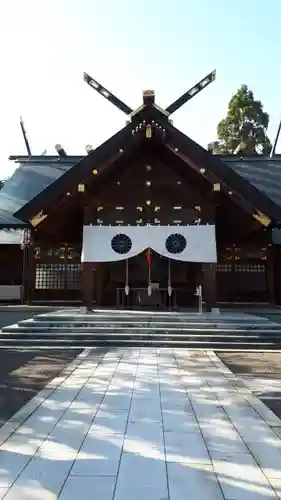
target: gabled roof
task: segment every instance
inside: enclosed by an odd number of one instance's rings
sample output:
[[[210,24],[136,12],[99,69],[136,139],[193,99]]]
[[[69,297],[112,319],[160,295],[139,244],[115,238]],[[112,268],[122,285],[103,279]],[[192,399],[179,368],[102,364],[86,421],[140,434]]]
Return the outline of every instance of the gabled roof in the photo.
[[[69,156],[62,158],[58,156],[14,157],[9,158],[21,163],[19,167],[0,192],[0,227],[21,227],[26,224],[28,220],[47,205],[51,205],[61,194],[65,194],[74,184],[81,182],[94,168],[98,168],[117,158],[133,139],[132,132],[136,124],[136,118],[142,119],[141,114],[147,112],[142,107],[139,117],[134,116],[134,122],[129,124],[87,156]],[[182,133],[168,122],[165,116],[163,124],[167,131],[167,142],[169,146],[177,149],[198,166],[206,168],[220,181],[227,184],[231,190],[237,191],[254,206],[276,221],[281,219],[281,196],[278,192],[281,188],[281,154],[271,159],[260,157],[252,157],[241,159],[237,157],[219,157],[210,153]],[[153,116],[159,123],[163,118],[163,114],[154,107]]]
[[[0,227],[23,227],[27,225],[18,218],[14,217],[14,214],[34,198],[39,193],[43,191],[48,186],[54,182],[78,161],[75,157],[62,159],[58,156],[52,157],[38,156],[40,157],[10,157],[20,163],[20,164],[11,177],[5,182],[3,187],[0,191]]]
[[[14,207],[16,206],[18,210],[24,206],[27,202],[32,200],[34,196],[30,196],[35,185],[28,190],[25,197],[22,196],[20,191],[21,183],[29,185],[32,181],[29,175],[30,167],[36,171],[37,177],[35,195],[40,193],[49,185],[83,159],[86,155],[73,155],[65,157],[53,156],[34,156],[30,157],[26,156],[15,155],[10,157],[10,160],[14,160],[19,166],[0,192],[0,227],[8,227],[10,222],[12,226],[25,224],[13,216],[15,212]],[[272,158],[260,155],[261,156],[249,156],[244,158],[236,156],[221,156],[220,158],[229,166],[240,175],[244,177],[260,191],[275,203],[281,207],[281,155],[276,155]],[[7,201],[9,197],[6,191],[9,186],[11,180],[15,188],[12,192],[13,203]],[[53,175],[49,175],[50,169],[54,170]]]

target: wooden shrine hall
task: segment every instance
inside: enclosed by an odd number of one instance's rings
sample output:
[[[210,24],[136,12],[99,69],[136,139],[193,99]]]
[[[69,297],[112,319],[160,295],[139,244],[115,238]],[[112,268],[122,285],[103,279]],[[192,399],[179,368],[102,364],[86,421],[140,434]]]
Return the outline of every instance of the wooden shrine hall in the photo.
[[[135,111],[85,73],[85,81],[127,115],[126,126],[94,150],[88,145],[86,156],[71,156],[58,144],[56,156],[32,156],[25,134],[28,156],[10,156],[18,167],[0,192],[0,301],[20,300],[24,303],[81,303],[89,309],[96,306],[180,308],[196,306],[196,288],[202,285],[204,306],[210,311],[221,303],[248,302],[281,304],[281,240],[279,228],[281,223],[281,156],[219,157],[197,144],[173,125],[170,115],[215,79],[211,73],[164,110],[156,104],[153,90],[144,92],[142,105]]]

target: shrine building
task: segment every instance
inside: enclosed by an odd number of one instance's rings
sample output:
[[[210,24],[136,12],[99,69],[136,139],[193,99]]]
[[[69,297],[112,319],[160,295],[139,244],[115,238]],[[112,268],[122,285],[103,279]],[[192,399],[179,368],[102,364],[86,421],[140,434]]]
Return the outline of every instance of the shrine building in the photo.
[[[268,156],[218,156],[205,149],[175,127],[170,118],[171,114],[212,81],[215,77],[213,72],[165,110],[156,103],[154,91],[144,91],[142,105],[135,111],[86,74],[85,81],[127,115],[127,122],[121,130],[95,149],[88,146],[85,156],[72,156],[58,144],[56,156],[13,155],[9,158],[17,164],[15,172],[6,182],[0,193],[0,301],[16,301],[31,304],[81,304],[90,309],[94,307],[122,307],[193,308],[196,304],[196,290],[202,286],[204,308],[211,310],[223,304],[246,303],[281,304],[281,232],[281,155]]]

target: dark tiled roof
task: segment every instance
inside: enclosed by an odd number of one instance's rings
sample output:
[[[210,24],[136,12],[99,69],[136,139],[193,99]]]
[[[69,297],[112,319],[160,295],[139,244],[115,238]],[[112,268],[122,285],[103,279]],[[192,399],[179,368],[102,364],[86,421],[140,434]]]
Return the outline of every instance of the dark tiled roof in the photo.
[[[73,166],[81,160],[84,156],[69,156],[65,158],[61,158],[57,156],[35,156],[31,158],[18,156],[10,158],[16,160],[19,165],[12,176],[5,184],[3,188],[0,192],[0,227],[20,227],[26,225],[12,215],[56,180]],[[281,155],[277,155],[271,159],[262,157],[247,157],[241,159],[237,156],[220,158],[239,174],[245,178],[274,202],[281,207]]]
[[[18,159],[19,165],[11,177],[6,182],[0,192],[0,227],[8,227],[22,226],[27,225],[12,215],[57,179],[79,160],[74,157],[66,161],[57,157],[34,157],[29,161],[27,157]]]
[[[239,159],[237,156],[222,158],[231,168],[246,179],[275,203],[281,207],[281,155],[277,155],[272,158],[252,157]]]

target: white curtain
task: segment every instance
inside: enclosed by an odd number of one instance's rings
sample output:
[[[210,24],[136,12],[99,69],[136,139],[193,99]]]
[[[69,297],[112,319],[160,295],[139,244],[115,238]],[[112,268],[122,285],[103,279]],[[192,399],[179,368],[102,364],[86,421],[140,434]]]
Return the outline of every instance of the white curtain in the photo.
[[[83,229],[83,241],[82,262],[111,262],[131,258],[144,251],[145,249],[150,248],[159,254],[179,261],[192,262],[213,263],[217,262],[217,255],[215,229],[215,225],[172,226],[94,226],[86,225]]]

